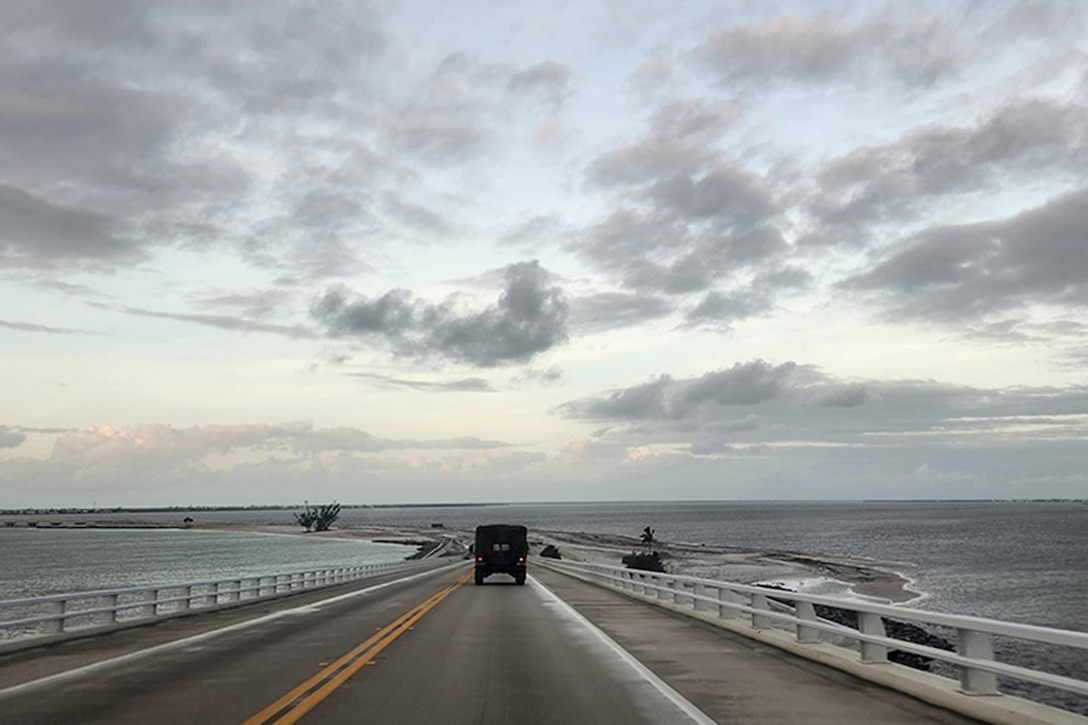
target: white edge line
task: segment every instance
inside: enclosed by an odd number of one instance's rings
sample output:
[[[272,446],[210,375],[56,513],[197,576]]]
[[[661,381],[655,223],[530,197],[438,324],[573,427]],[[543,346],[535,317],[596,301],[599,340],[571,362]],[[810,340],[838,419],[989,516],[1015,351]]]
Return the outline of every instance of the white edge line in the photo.
[[[439,567],[405,577],[297,607],[285,610],[188,637],[158,645],[16,685],[0,690],[0,699],[27,693],[39,689],[59,684],[148,657],[208,640],[227,634],[243,630],[281,618],[310,611],[314,609],[379,590],[384,588],[430,575],[447,567]]]
[[[652,671],[569,604],[530,575],[528,579],[537,591],[557,605],[569,616],[588,630],[617,655],[641,677],[648,682],[694,722],[700,725],[716,725],[716,721],[709,717]]]

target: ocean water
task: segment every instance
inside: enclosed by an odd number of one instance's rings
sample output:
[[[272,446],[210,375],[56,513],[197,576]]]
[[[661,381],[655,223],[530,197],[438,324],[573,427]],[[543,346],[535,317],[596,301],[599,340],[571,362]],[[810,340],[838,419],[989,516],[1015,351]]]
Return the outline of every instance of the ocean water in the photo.
[[[653,526],[660,541],[761,548],[853,556],[893,562],[926,595],[908,606],[1088,632],[1088,504],[1050,502],[633,502],[345,508],[339,526],[384,525],[426,528],[437,523],[466,530],[483,523],[519,523],[538,529],[637,536],[645,526]],[[133,530],[35,530],[0,528],[0,599],[31,594],[205,578],[404,558],[404,547],[337,540],[210,531]],[[995,644],[999,658],[1034,664],[1053,672],[1088,680],[1088,652],[1050,651],[999,640]],[[291,510],[191,511],[198,523],[295,524]],[[1008,682],[1005,689],[1088,714],[1088,699],[1055,694]],[[178,524],[186,512],[138,514],[138,519]],[[116,518],[131,519],[137,515],[117,513]]]
[[[0,599],[13,599],[62,593],[153,584],[176,583],[321,568],[401,561],[416,549],[404,546],[357,541],[232,532],[158,529],[40,529],[0,527]]]

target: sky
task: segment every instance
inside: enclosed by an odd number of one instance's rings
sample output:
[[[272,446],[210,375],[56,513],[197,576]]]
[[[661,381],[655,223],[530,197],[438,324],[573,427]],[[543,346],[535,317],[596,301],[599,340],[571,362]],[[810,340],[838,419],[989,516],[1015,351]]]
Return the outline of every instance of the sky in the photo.
[[[841,2],[577,0],[530,3],[331,0],[5,0],[0,5],[0,508],[507,501],[1087,498],[1088,486],[1088,5],[1075,1]]]

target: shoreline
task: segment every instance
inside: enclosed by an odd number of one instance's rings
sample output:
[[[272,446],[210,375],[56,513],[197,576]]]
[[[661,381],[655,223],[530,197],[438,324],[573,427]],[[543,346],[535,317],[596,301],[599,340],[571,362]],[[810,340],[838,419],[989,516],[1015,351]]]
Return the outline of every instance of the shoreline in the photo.
[[[791,551],[659,542],[658,548],[663,562],[674,573],[748,584],[782,585],[800,592],[821,593],[841,598],[854,598],[903,605],[924,598],[925,594],[913,588],[914,580],[899,569],[908,566],[901,563]],[[298,526],[245,524],[199,524],[191,530],[220,530],[295,536],[349,539],[413,546],[436,544],[451,538],[470,542],[474,533],[454,528],[425,528],[370,526],[332,529],[324,532],[307,532]],[[530,545],[536,552],[550,543],[558,548],[564,560],[580,562],[619,565],[623,556],[642,547],[637,538],[617,535],[545,530],[531,530]]]
[[[663,563],[674,573],[746,584],[760,584],[840,598],[851,598],[895,604],[915,603],[927,597],[926,593],[915,589],[913,578],[905,572],[911,566],[906,563],[787,550],[731,547],[661,541],[657,546]],[[450,528],[391,526],[336,527],[326,532],[308,532],[293,524],[207,523],[166,523],[133,518],[121,520],[46,520],[35,526],[18,526],[19,529],[58,530],[155,530],[230,531],[279,535],[358,540],[420,548],[453,538],[468,544],[473,538],[473,531]],[[640,539],[620,535],[535,529],[530,532],[531,547],[537,551],[549,544],[556,546],[564,560],[603,564],[620,565],[623,556],[643,548]],[[9,520],[0,529],[14,528]]]

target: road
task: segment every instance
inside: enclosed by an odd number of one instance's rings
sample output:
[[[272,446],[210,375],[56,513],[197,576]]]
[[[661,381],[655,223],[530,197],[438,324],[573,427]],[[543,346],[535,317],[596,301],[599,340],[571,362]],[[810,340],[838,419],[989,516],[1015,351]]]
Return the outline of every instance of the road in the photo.
[[[199,616],[0,659],[0,708],[4,722],[32,723],[290,723],[556,723],[815,722],[965,722],[954,716],[806,662],[798,661],[737,637],[536,567],[527,586],[515,586],[509,578],[495,574],[482,587],[464,583],[470,568],[463,564],[405,581],[387,580],[232,611]],[[635,651],[657,674],[628,654]],[[580,611],[601,626],[589,624]]]

